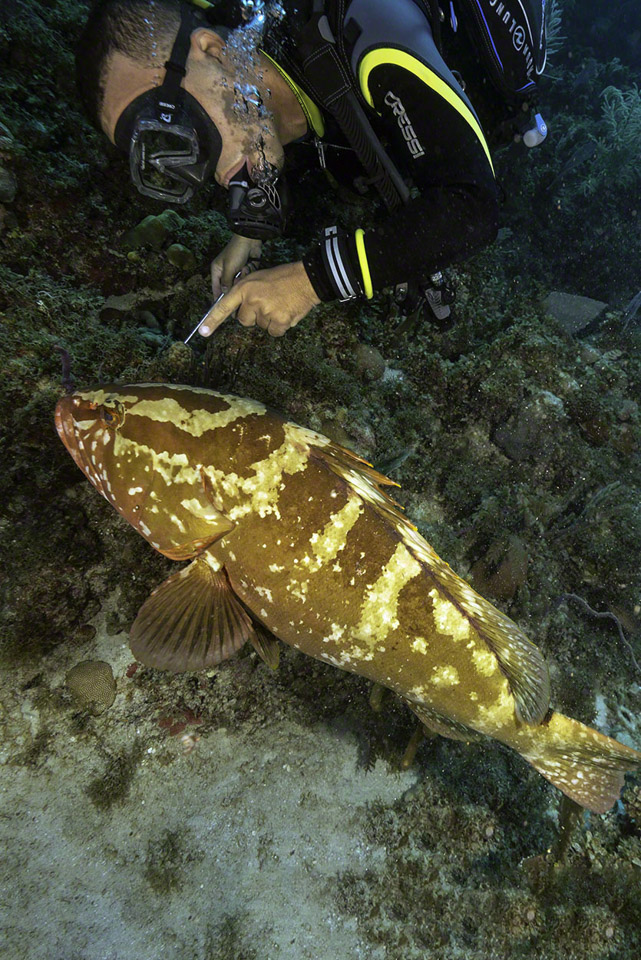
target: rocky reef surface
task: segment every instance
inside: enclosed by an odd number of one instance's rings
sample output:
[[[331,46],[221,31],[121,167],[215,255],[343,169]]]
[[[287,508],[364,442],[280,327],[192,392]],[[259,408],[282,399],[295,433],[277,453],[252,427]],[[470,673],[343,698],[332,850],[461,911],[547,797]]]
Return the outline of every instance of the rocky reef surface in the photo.
[[[638,748],[641,699],[641,319],[633,301],[641,282],[640,182],[626,153],[624,123],[635,122],[633,84],[639,81],[633,5],[619,5],[628,25],[626,44],[613,53],[605,12],[598,32],[587,22],[597,4],[564,3],[566,39],[543,94],[555,137],[537,152],[499,152],[496,165],[507,192],[500,237],[492,249],[451,273],[458,292],[451,325],[405,321],[384,294],[370,305],[323,306],[281,341],[227,323],[208,344],[192,349],[181,342],[209,304],[208,263],[227,238],[223,199],[212,191],[178,213],[146,204],[129,185],[126,163],[93,132],[79,111],[73,88],[73,42],[87,8],[82,0],[5,0],[0,53],[7,67],[0,82],[0,399],[2,571],[0,626],[0,953],[19,960],[121,960],[323,960],[331,958],[636,960],[641,949],[641,778],[630,777],[621,803],[604,817],[586,815],[567,827],[556,792],[520,759],[497,745],[426,740],[409,772],[399,764],[415,724],[390,693],[375,714],[366,682],[283,648],[280,669],[273,673],[248,650],[209,673],[168,676],[133,663],[126,631],[142,601],[172,567],[121,520],[76,469],[54,433],[53,408],[62,390],[57,345],[70,351],[75,382],[170,380],[251,396],[355,449],[400,483],[399,499],[422,533],[452,566],[514,618],[544,650],[551,664],[554,706]],[[368,215],[369,200],[333,192],[316,171],[295,177],[297,214],[291,236],[268,247],[268,264],[297,258],[332,212],[350,223]],[[608,135],[626,169],[619,182],[609,171]]]

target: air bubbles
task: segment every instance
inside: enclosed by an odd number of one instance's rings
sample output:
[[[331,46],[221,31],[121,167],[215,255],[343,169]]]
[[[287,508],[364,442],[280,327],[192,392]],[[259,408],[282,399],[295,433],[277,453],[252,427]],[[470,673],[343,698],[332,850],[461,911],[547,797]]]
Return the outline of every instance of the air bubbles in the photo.
[[[244,21],[250,22],[259,16],[264,22],[265,14],[264,6],[265,8],[264,0],[240,0],[240,4],[241,14]]]
[[[238,0],[238,7],[243,23],[227,35],[225,43],[226,67],[216,79],[216,86],[228,91],[232,95],[226,102],[227,108],[233,111],[235,121],[245,130],[255,149],[262,153],[260,144],[273,141],[275,135],[272,112],[269,103],[270,92],[265,89],[263,67],[259,51],[263,44],[264,35],[270,24],[281,20],[286,15],[282,3],[263,0]]]
[[[250,121],[267,120],[272,116],[265,104],[259,86],[263,78],[261,63],[258,50],[261,45],[267,17],[272,15],[273,4],[265,4],[264,0],[239,0],[243,25],[230,33],[226,43],[226,50],[234,69],[234,112]],[[269,124],[261,131],[266,137],[270,135]]]
[[[150,61],[149,65],[154,72],[153,79],[153,85],[156,87],[160,85],[161,80],[158,59],[158,46],[155,29],[156,21],[156,4],[155,0],[148,0],[149,16],[144,18],[144,23],[147,28],[150,44]]]

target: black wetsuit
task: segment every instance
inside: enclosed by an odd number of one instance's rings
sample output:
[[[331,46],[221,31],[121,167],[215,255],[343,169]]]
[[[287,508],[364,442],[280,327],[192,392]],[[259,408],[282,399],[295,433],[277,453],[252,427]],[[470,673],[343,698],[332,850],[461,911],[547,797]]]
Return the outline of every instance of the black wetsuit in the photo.
[[[385,56],[369,70],[367,83],[370,106],[368,117],[399,171],[410,179],[420,193],[388,216],[377,228],[361,232],[360,241],[338,228],[340,243],[336,248],[341,270],[353,278],[352,291],[370,296],[383,287],[410,281],[425,281],[436,271],[470,256],[493,240],[497,230],[497,192],[489,152],[475,114],[464,105],[472,106],[434,47],[428,67],[429,83],[402,64],[385,61]],[[304,264],[318,296],[325,301],[338,298],[336,281],[321,250],[323,241],[304,256]],[[412,19],[415,34],[418,27],[432,41],[429,22],[414,0],[396,0],[388,5],[398,17],[404,10]],[[299,76],[298,85],[314,100],[313,93]]]
[[[426,279],[429,275],[455,261],[465,259],[494,239],[497,228],[497,199],[495,179],[487,157],[465,121],[439,96],[424,86],[414,75],[393,65],[381,65],[371,76],[375,108],[382,115],[380,123],[397,166],[410,177],[421,193],[387,218],[374,232],[367,232],[364,239],[374,290],[411,279]],[[394,115],[395,103],[385,102],[389,91],[399,99],[424,154],[416,159],[410,154],[399,121],[403,117]]]

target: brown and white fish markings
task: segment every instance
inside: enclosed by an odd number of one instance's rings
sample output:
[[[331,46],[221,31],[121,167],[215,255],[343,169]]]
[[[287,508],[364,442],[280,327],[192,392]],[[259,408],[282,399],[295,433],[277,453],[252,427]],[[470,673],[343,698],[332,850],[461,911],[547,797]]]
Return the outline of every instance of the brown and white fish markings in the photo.
[[[271,666],[277,664],[277,644],[266,630],[305,653],[394,689],[427,726],[446,736],[465,740],[486,734],[515,749],[544,776],[575,801],[596,812],[604,812],[617,800],[626,771],[639,766],[641,754],[549,708],[549,679],[545,659],[516,624],[473,591],[428,545],[381,487],[392,483],[359,458],[316,433],[281,419],[256,402],[192,387],[146,384],[81,390],[58,401],[55,426],[74,460],[100,492],[158,551],[173,559],[193,562],[158,587],[143,605],[132,629],[132,651],[144,664],[177,672],[204,669],[226,658],[249,639]]]

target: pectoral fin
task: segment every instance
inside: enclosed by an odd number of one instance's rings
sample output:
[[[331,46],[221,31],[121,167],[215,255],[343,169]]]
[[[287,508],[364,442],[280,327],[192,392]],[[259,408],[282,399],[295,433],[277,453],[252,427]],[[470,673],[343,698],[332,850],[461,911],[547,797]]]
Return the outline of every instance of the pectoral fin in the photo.
[[[149,487],[134,496],[127,511],[121,511],[137,530],[160,552],[172,560],[181,561],[193,558],[234,529],[234,524],[224,513],[205,471],[200,468],[201,484],[175,478],[171,485],[171,497],[166,510],[157,510],[154,504],[164,497],[163,480],[155,474]]]
[[[147,666],[174,672],[198,671],[209,668],[229,658],[249,640],[257,645],[256,633],[251,618],[233,592],[224,569],[214,570],[205,553],[178,573],[173,575],[156,588],[141,608],[131,630],[131,648],[135,657]]]

